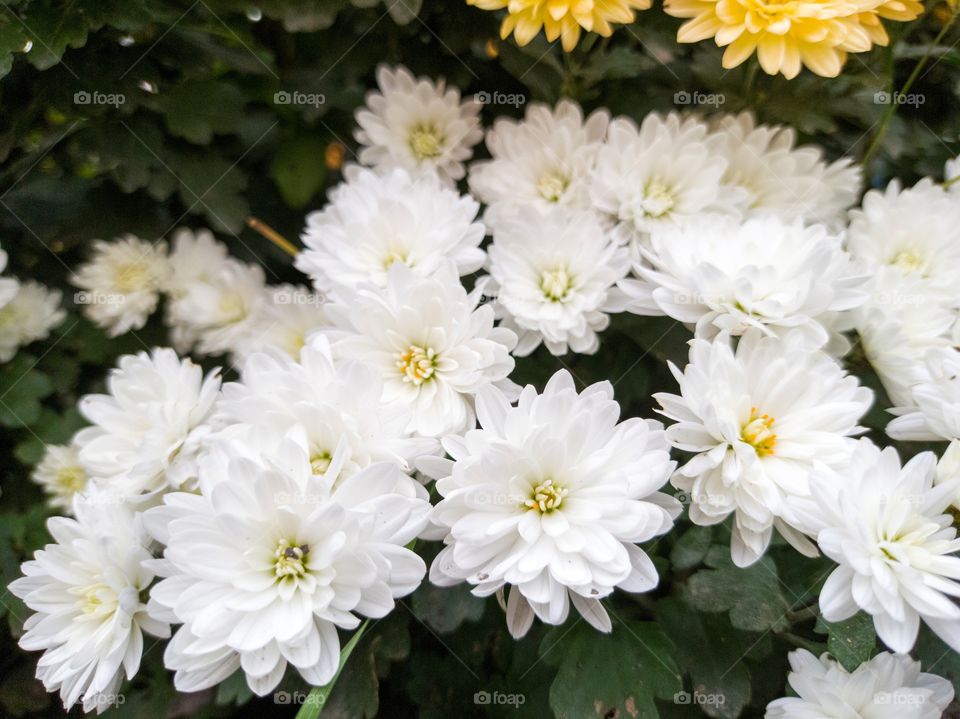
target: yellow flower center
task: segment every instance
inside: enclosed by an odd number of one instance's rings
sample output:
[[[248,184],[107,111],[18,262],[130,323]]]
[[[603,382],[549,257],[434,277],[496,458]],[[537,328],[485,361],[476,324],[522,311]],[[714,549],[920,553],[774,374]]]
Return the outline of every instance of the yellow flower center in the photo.
[[[438,359],[437,352],[431,347],[424,347],[417,345],[410,345],[406,351],[397,354],[396,366],[399,370],[404,382],[412,383],[417,387],[429,380],[435,375]]]
[[[78,604],[80,609],[86,617],[92,620],[96,620],[113,613],[118,605],[118,598],[116,592],[104,582],[96,582],[84,587],[72,587],[67,591],[80,597]]]
[[[771,429],[775,419],[766,414],[760,414],[756,407],[752,407],[748,422],[742,427],[741,440],[753,446],[758,456],[763,457],[774,454],[774,448],[778,437]]]
[[[560,507],[564,498],[568,495],[569,490],[558,485],[551,479],[547,479],[535,487],[532,491],[530,498],[524,501],[523,506],[530,510],[536,510],[541,513],[547,513]]]
[[[87,482],[87,476],[84,470],[78,466],[68,466],[60,469],[55,476],[56,485],[65,493],[74,494],[84,489]]]
[[[114,277],[116,288],[120,293],[127,294],[149,285],[150,274],[150,270],[146,263],[142,262],[137,262],[121,265],[117,268]]]
[[[282,579],[289,577],[296,578],[302,577],[307,573],[306,563],[309,550],[309,546],[305,544],[301,545],[294,545],[285,539],[281,539],[274,553],[275,560],[274,564],[276,577]]]
[[[673,209],[675,201],[671,187],[657,180],[653,180],[646,185],[640,204],[642,211],[647,217],[658,218],[667,214]]]
[[[557,202],[569,185],[569,180],[557,171],[548,171],[541,176],[537,184],[537,189],[540,195],[546,200],[553,203]]]
[[[891,259],[890,264],[900,269],[902,273],[907,274],[923,270],[926,264],[925,260],[919,253],[912,249],[908,249],[899,252]]]
[[[413,128],[409,135],[408,140],[409,146],[413,154],[417,160],[423,160],[437,158],[441,153],[441,149],[443,142],[443,137],[437,128],[431,124],[426,125],[419,125]]]
[[[568,294],[572,288],[573,284],[573,279],[567,271],[565,267],[559,267],[552,270],[546,270],[542,272],[540,280],[540,288],[546,298],[554,302],[562,301]]]
[[[324,475],[330,467],[332,456],[329,451],[321,450],[313,454],[310,458],[310,462],[312,473],[315,475]]]
[[[224,319],[225,324],[230,324],[238,322],[245,318],[247,314],[246,307],[241,296],[237,294],[228,293],[221,297],[218,308]]]
[[[391,267],[396,263],[408,264],[408,257],[407,253],[394,249],[390,249],[386,254],[383,261],[383,267],[388,270]]]

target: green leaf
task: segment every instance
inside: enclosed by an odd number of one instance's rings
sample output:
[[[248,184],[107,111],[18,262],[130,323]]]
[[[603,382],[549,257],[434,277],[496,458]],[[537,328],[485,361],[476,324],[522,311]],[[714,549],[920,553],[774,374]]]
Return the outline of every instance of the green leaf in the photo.
[[[482,617],[485,607],[485,601],[471,594],[467,586],[441,587],[425,582],[411,598],[412,608],[417,617],[438,632],[443,634],[453,632],[465,621],[476,621]]]
[[[842,622],[831,623],[819,618],[814,631],[828,635],[827,647],[831,655],[846,669],[851,672],[864,662],[872,658],[876,645],[876,637],[872,617],[862,611],[849,619]]]
[[[302,135],[285,140],[280,144],[272,161],[270,173],[288,206],[295,208],[302,208],[310,202],[325,183],[326,173],[324,158],[326,144],[317,137],[309,135]]]
[[[634,719],[657,719],[660,715],[655,704],[655,699],[672,701],[682,687],[681,675],[673,659],[674,647],[660,626],[652,622],[628,622],[615,624],[611,635],[602,634],[584,622],[579,622],[574,629],[559,627],[549,633],[541,645],[541,657],[547,662],[559,664],[558,672],[550,688],[550,705],[558,719],[586,719],[590,717],[630,717]]]
[[[24,428],[34,424],[40,417],[41,406],[40,401],[53,391],[53,383],[48,376],[35,367],[36,362],[31,355],[21,353],[10,362],[0,367],[0,425],[12,428]]]
[[[297,714],[295,719],[315,719],[319,716],[345,665],[370,623],[369,619],[364,621],[342,649],[338,668],[332,680],[326,685],[322,687],[316,687],[312,689],[306,701]]]
[[[768,630],[783,631],[790,625],[784,616],[788,606],[782,594],[776,566],[770,557],[766,556],[750,567],[740,568],[733,565],[729,557],[729,548],[716,545],[708,552],[705,562],[708,568],[699,571],[690,577],[685,587],[683,597],[692,607],[705,612],[729,611],[730,620],[734,627],[748,631],[763,632]]]
[[[243,94],[234,86],[221,80],[188,80],[158,94],[156,102],[158,108],[164,115],[166,126],[173,135],[183,138],[195,144],[209,144],[215,134],[232,132],[239,116],[243,113],[245,101]]]
[[[670,560],[674,568],[681,571],[692,569],[702,563],[706,556],[711,545],[713,534],[713,528],[693,525],[683,533],[672,547]]]
[[[691,704],[697,704],[706,716],[724,719],[737,719],[750,702],[751,692],[751,676],[744,659],[756,640],[752,635],[737,630],[725,621],[707,617],[693,612],[679,599],[666,599],[657,603],[657,618],[676,645],[676,659],[692,678]]]

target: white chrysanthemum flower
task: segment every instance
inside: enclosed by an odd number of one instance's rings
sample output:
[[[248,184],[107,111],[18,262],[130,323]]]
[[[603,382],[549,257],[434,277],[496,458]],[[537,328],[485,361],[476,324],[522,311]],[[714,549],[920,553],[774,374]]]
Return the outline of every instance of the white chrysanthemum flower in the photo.
[[[606,110],[595,111],[585,121],[581,107],[574,101],[563,99],[554,108],[538,103],[529,105],[522,121],[506,118],[498,118],[484,140],[493,159],[474,163],[470,168],[469,181],[473,194],[488,206],[483,219],[493,228],[499,210],[521,206],[533,206],[544,213],[557,204],[583,210],[590,210],[590,174],[611,118]]]
[[[472,148],[484,137],[479,117],[481,106],[474,98],[461,101],[460,92],[455,88],[447,88],[442,80],[437,83],[425,78],[416,79],[406,68],[399,66],[391,70],[387,65],[380,65],[376,73],[380,91],[367,94],[366,107],[355,112],[359,128],[354,135],[362,147],[359,154],[360,163],[380,169],[402,168],[416,174],[435,172],[448,185],[465,175],[464,162],[472,156]]]
[[[696,117],[681,118],[676,112],[666,116],[650,113],[639,128],[629,119],[619,117],[610,123],[607,142],[598,151],[590,187],[594,208],[616,221],[614,236],[620,243],[643,238],[654,229],[674,224],[705,212],[737,212],[746,192],[728,188],[721,191],[721,179],[728,165],[721,149],[723,139],[710,133],[708,126]]]
[[[112,242],[98,241],[93,242],[93,256],[73,274],[72,283],[83,291],[76,293],[75,301],[84,306],[84,314],[98,326],[106,330],[109,336],[114,337],[143,327],[149,316],[156,308],[161,290],[164,286],[170,271],[164,242],[153,243],[141,240],[132,235],[127,235]]]
[[[868,300],[862,288],[865,278],[857,273],[837,236],[830,234],[822,225],[803,226],[801,222],[786,223],[772,216],[754,218],[741,223],[737,219],[718,216],[703,216],[680,227],[664,228],[653,233],[648,246],[639,249],[647,264],[636,264],[634,269],[641,279],[621,281],[620,288],[634,300],[627,309],[640,315],[666,315],[695,327],[697,337],[709,338],[724,330],[739,335],[753,327],[778,336],[799,329],[815,347],[827,343],[837,314],[854,308]]]
[[[752,114],[747,112],[737,115],[725,115],[711,125],[724,140],[720,150],[729,163],[721,180],[723,196],[730,187],[746,191],[744,208],[747,215],[773,214],[787,222],[797,219],[838,228],[845,224],[846,212],[859,198],[862,181],[862,170],[846,157],[828,165],[823,159],[822,149],[815,146],[795,147],[796,135],[794,129],[781,126],[757,125]]]
[[[5,362],[11,359],[20,347],[48,337],[51,329],[61,323],[67,314],[60,308],[61,293],[57,290],[51,290],[31,280],[19,285],[16,295],[9,301],[0,307],[0,362]]]
[[[409,437],[406,431],[411,419],[411,407],[383,402],[383,377],[373,367],[353,361],[335,364],[326,338],[319,337],[302,350],[299,362],[276,352],[254,353],[244,362],[240,382],[226,384],[213,422],[218,434],[234,439],[254,452],[265,451],[285,440],[296,441],[308,455],[315,474],[341,481],[373,463],[389,461],[410,472],[415,458],[440,450],[435,439]]]
[[[799,551],[812,557],[817,554],[791,510],[796,499],[809,495],[808,476],[815,461],[843,468],[856,444],[850,437],[866,430],[856,424],[872,403],[872,393],[824,352],[808,347],[795,333],[782,340],[753,331],[741,337],[735,351],[724,333],[711,342],[700,339],[691,341],[690,362],[682,372],[671,363],[670,367],[680,386],[680,395],[655,393],[664,415],[677,422],[667,428],[667,437],[675,448],[697,455],[677,470],[671,481],[690,497],[690,520],[699,525],[715,525],[733,514],[731,554],[736,566],[749,566],[766,553],[774,528]]]
[[[103,711],[115,702],[123,677],[132,678],[139,668],[143,647],[143,631],[159,637],[169,637],[169,626],[147,613],[146,592],[155,575],[145,564],[152,558],[148,540],[135,516],[126,507],[95,495],[76,500],[74,510],[78,519],[54,517],[46,525],[56,543],[47,545],[21,566],[25,576],[10,583],[10,591],[36,612],[27,619],[19,646],[28,651],[43,650],[36,674],[48,691],[58,691],[67,711],[80,700],[85,711]]]
[[[868,287],[870,294],[867,303],[855,311],[855,323],[865,355],[882,382],[885,390],[894,405],[900,407],[914,406],[911,387],[930,380],[925,359],[930,351],[954,346],[957,342],[951,335],[957,324],[956,293],[949,289],[935,285],[916,273],[903,274],[897,267],[881,266],[874,268]]]
[[[960,285],[960,202],[929,178],[925,178],[911,188],[902,189],[898,181],[892,180],[884,191],[872,190],[865,195],[861,209],[850,211],[851,222],[847,235],[847,247],[851,254],[872,269],[886,265],[893,266],[905,274],[916,274],[933,286],[954,290]],[[960,299],[955,299],[956,306],[960,306]]]
[[[232,349],[234,357],[241,360],[253,353],[276,348],[295,360],[312,334],[329,324],[325,310],[326,296],[305,287],[286,284],[267,286],[264,290],[264,297],[245,324],[243,333],[234,341]]]
[[[447,263],[429,278],[419,278],[407,266],[395,265],[389,270],[387,288],[363,287],[347,301],[331,306],[328,312],[336,329],[329,334],[335,356],[365,362],[379,371],[383,377],[384,401],[401,403],[413,411],[407,431],[426,436],[436,436],[467,431],[475,426],[474,397],[482,387],[492,384],[516,396],[519,388],[507,378],[515,365],[509,351],[516,345],[516,335],[510,330],[494,326],[494,309],[489,305],[478,305],[483,298],[481,286],[468,295],[461,284],[455,268]]]
[[[151,605],[171,621],[184,624],[167,647],[164,658],[179,691],[193,692],[216,685],[241,668],[252,691],[263,696],[279,683],[289,662],[310,685],[326,685],[335,675],[341,654],[337,628],[356,629],[359,615],[380,619],[394,608],[394,599],[410,593],[419,585],[426,570],[423,561],[405,546],[425,527],[430,508],[425,489],[389,462],[370,466],[334,487],[332,478],[316,477],[306,454],[294,443],[284,442],[258,462],[233,456],[230,451],[205,453],[198,463],[198,484],[201,494],[176,493],[165,496],[166,505],[146,511],[147,528],[166,546],[163,559],[154,564],[164,579],[151,590]]]
[[[487,386],[477,396],[477,411],[481,429],[443,439],[444,446],[453,461],[436,459],[420,463],[422,470],[438,479],[436,486],[443,499],[435,508],[431,521],[446,532],[445,547],[432,563],[430,580],[441,587],[467,581],[477,596],[489,596],[511,584],[506,606],[508,628],[515,638],[526,635],[535,615],[548,624],[563,624],[571,604],[594,628],[609,632],[612,623],[600,601],[618,588],[632,592],[648,591],[658,584],[658,574],[648,555],[637,545],[668,532],[681,509],[678,501],[660,491],[674,467],[660,422],[631,418],[618,423],[620,410],[609,382],[594,384],[578,394],[570,374],[561,370],[550,379],[541,395],[528,385],[514,407],[498,389]]]
[[[609,312],[620,311],[624,303],[622,293],[614,286],[629,270],[628,251],[612,242],[598,220],[592,213],[556,208],[544,215],[532,208],[519,208],[500,220],[489,249],[488,267],[499,315],[503,317],[503,326],[515,331],[520,339],[514,353],[517,357],[529,355],[542,341],[555,356],[569,351],[592,355],[599,347],[599,333],[609,325]]]
[[[818,658],[806,650],[800,649],[789,653],[791,671],[787,679],[797,696],[778,699],[767,705],[765,719],[852,719],[859,717],[874,719],[939,719],[954,697],[954,690],[950,682],[936,675],[921,672],[921,664],[908,656],[881,652],[850,673],[826,653]]]
[[[821,550],[839,565],[828,578],[820,592],[820,606],[824,620],[832,622],[844,621],[862,609],[872,615],[877,635],[893,651],[906,654],[913,648],[921,619],[955,651],[960,651],[960,608],[954,598],[960,595],[960,540],[948,509],[960,489],[960,477],[934,485],[936,458],[932,452],[919,453],[902,467],[895,448],[880,449],[864,438],[846,466],[834,470],[818,464],[810,478],[811,501],[797,505]]]
[[[0,308],[4,307],[6,304],[14,298],[20,285],[16,279],[8,277],[0,277]],[[7,268],[8,257],[6,252],[0,249],[0,274]]]
[[[182,352],[195,343],[197,353],[214,355],[235,351],[247,338],[252,318],[266,298],[264,273],[261,267],[228,257],[195,278],[170,295],[166,320],[174,331],[174,336]]]
[[[69,445],[47,445],[42,459],[36,466],[31,476],[34,481],[41,486],[47,495],[49,505],[69,513],[72,509],[74,497],[85,490],[88,485],[89,478],[79,456],[79,447],[72,441]]]
[[[421,276],[430,275],[446,258],[454,261],[461,275],[471,274],[483,265],[485,254],[479,246],[485,234],[484,226],[475,220],[480,206],[473,198],[442,186],[436,176],[428,175],[414,179],[404,170],[396,170],[381,176],[367,170],[358,169],[331,193],[329,205],[323,210],[309,214],[302,239],[306,248],[296,257],[296,267],[311,277],[317,289],[327,293],[337,290],[353,290],[361,284],[372,283],[382,287],[386,286],[388,269],[395,263],[404,263]]]
[[[107,380],[108,394],[88,395],[80,399],[79,410],[94,426],[83,429],[76,435],[81,461],[96,485],[130,501],[145,500],[166,489],[179,487],[188,479],[193,457],[198,450],[199,437],[207,430],[202,425],[210,415],[219,394],[221,381],[217,369],[204,376],[202,368],[188,359],[181,360],[172,349],[157,348],[151,354],[123,355]]]
[[[886,433],[895,440],[921,441],[960,440],[960,352],[955,347],[931,350],[927,355],[925,365],[929,378],[914,385],[910,389],[913,407],[895,407],[889,411],[898,416],[887,425]]]

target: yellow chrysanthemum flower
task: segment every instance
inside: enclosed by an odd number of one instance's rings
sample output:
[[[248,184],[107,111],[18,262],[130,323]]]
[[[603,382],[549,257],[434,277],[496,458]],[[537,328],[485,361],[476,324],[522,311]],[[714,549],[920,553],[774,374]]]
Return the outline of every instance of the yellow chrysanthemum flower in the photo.
[[[717,45],[726,48],[721,64],[728,69],[738,66],[755,53],[763,70],[772,75],[781,73],[789,79],[795,77],[803,65],[820,76],[834,77],[839,74],[849,52],[865,52],[874,44],[885,45],[889,40],[879,18],[901,21],[913,20],[923,8],[918,0],[889,0],[885,2],[874,0],[665,0],[665,10],[670,15],[689,19],[678,31],[678,42],[691,43],[713,37]]]
[[[579,40],[581,29],[607,37],[611,35],[613,23],[632,23],[635,18],[635,11],[649,9],[652,0],[467,0],[468,4],[487,10],[507,9],[508,13],[501,26],[501,38],[506,39],[512,32],[518,44],[522,46],[530,42],[543,28],[549,41],[553,41],[560,37],[565,51],[571,51]]]

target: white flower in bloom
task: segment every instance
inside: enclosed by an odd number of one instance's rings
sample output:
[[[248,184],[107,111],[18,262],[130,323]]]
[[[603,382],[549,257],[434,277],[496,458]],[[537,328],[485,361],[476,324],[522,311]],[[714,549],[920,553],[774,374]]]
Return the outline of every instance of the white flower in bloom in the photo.
[[[7,277],[0,277],[0,309],[13,299],[17,292],[19,285],[16,279]],[[0,249],[0,274],[7,268],[8,257],[6,252]]]
[[[850,673],[825,653],[819,659],[805,649],[799,649],[789,654],[791,671],[787,679],[797,696],[778,699],[767,705],[765,719],[852,719],[859,717],[874,719],[939,719],[954,697],[954,690],[949,681],[933,674],[921,673],[921,664],[908,656],[881,652]]]
[[[348,174],[348,181],[340,185],[331,193],[329,205],[323,210],[309,214],[302,239],[306,248],[296,257],[296,267],[311,277],[318,290],[328,292],[338,289],[352,290],[361,284],[372,283],[386,287],[388,269],[396,263],[406,264],[422,277],[432,274],[446,257],[454,261],[461,275],[473,273],[483,265],[485,254],[479,246],[485,234],[484,226],[476,220],[480,205],[468,195],[460,196],[455,190],[444,187],[434,175],[428,175],[414,179],[404,170],[396,170],[380,176],[368,170],[358,170]]]
[[[481,105],[473,98],[461,102],[460,90],[446,87],[443,81],[435,83],[425,78],[416,79],[406,68],[399,66],[392,70],[384,64],[377,69],[377,80],[380,91],[367,94],[366,108],[356,111],[356,121],[360,128],[354,135],[362,147],[359,154],[359,162],[380,169],[402,168],[417,174],[434,171],[447,183],[461,179],[465,173],[463,162],[471,157],[473,147],[484,137],[479,117]]]
[[[298,362],[275,351],[251,354],[243,365],[240,382],[226,384],[213,422],[219,434],[234,439],[255,453],[288,440],[298,443],[309,457],[315,474],[342,480],[373,463],[389,461],[408,471],[416,458],[440,450],[435,439],[409,437],[406,431],[411,419],[411,408],[404,404],[383,402],[383,377],[373,367],[353,361],[334,363],[326,338],[319,337],[302,351]]]
[[[13,357],[19,347],[47,337],[51,329],[61,323],[65,317],[65,312],[60,308],[61,292],[51,289],[30,280],[19,285],[16,295],[8,302],[0,308],[0,362],[8,361]]]
[[[916,274],[933,286],[954,290],[955,305],[960,306],[955,291],[960,282],[960,201],[926,177],[910,189],[902,189],[898,181],[891,181],[885,191],[872,190],[865,195],[861,209],[850,211],[851,222],[847,235],[847,248],[853,256],[861,260],[871,269],[886,265],[893,266],[905,274]]]
[[[221,381],[217,369],[204,377],[202,368],[187,359],[181,360],[172,349],[154,349],[149,356],[146,352],[121,357],[107,381],[108,394],[88,395],[80,399],[79,410],[94,426],[83,429],[76,435],[81,461],[96,484],[130,501],[145,499],[167,488],[177,488],[186,481],[192,459],[198,448],[198,440],[205,430],[201,426],[211,413],[218,395]]]
[[[506,604],[508,629],[517,639],[527,633],[535,615],[548,624],[562,624],[568,616],[570,602],[593,627],[610,632],[611,622],[600,601],[618,587],[629,592],[645,592],[657,586],[658,575],[648,555],[636,545],[668,532],[681,508],[675,499],[658,491],[667,481],[674,467],[660,422],[631,418],[618,423],[620,409],[609,381],[592,385],[578,394],[570,374],[561,370],[550,379],[541,395],[527,385],[514,408],[497,388],[487,386],[477,396],[477,411],[481,429],[443,439],[444,447],[453,460],[422,461],[422,470],[438,478],[436,486],[443,499],[435,508],[431,521],[446,531],[445,547],[431,565],[430,580],[443,587],[467,580],[476,596],[488,596],[511,585]]]
[[[515,364],[509,352],[516,345],[516,335],[508,329],[494,327],[494,309],[489,305],[477,306],[482,298],[481,287],[468,295],[452,265],[447,264],[429,278],[419,278],[407,266],[395,265],[389,272],[387,288],[362,288],[348,301],[328,308],[336,330],[330,334],[334,356],[362,361],[377,369],[383,377],[384,401],[400,403],[411,407],[412,415],[408,430],[427,437],[467,431],[475,426],[474,397],[482,387],[492,384],[515,395],[519,388],[507,379]]]
[[[166,244],[162,242],[152,243],[128,235],[113,242],[97,241],[93,243],[93,255],[89,261],[77,269],[71,281],[83,291],[76,293],[76,303],[84,305],[84,314],[98,326],[106,330],[109,336],[114,337],[143,327],[149,316],[156,308],[160,293],[170,272],[166,254]]]
[[[411,593],[420,583],[425,572],[424,562],[405,546],[425,527],[430,507],[425,489],[389,462],[370,466],[333,488],[331,479],[314,476],[308,457],[297,444],[281,443],[260,463],[230,455],[230,451],[205,453],[198,462],[200,494],[176,493],[165,496],[166,505],[146,511],[148,529],[167,547],[156,568],[165,578],[151,590],[151,608],[183,626],[168,645],[164,657],[178,690],[190,692],[214,686],[241,667],[252,690],[262,696],[278,685],[289,662],[310,685],[324,685],[332,679],[338,667],[340,648],[337,628],[354,629],[360,624],[357,614],[380,619],[394,608],[394,598]]]
[[[866,302],[867,294],[861,289],[866,278],[857,274],[839,239],[820,225],[803,226],[800,222],[786,223],[772,216],[751,219],[741,223],[732,217],[704,216],[678,227],[664,228],[653,233],[648,246],[639,250],[650,266],[639,264],[634,268],[641,279],[620,282],[621,289],[635,300],[627,309],[642,315],[664,314],[696,327],[697,337],[709,338],[723,330],[739,335],[751,328],[759,328],[771,335],[800,329],[814,346],[827,343],[836,313],[849,310]]]
[[[839,565],[828,578],[820,592],[820,606],[824,620],[832,622],[844,621],[861,609],[872,615],[877,635],[893,651],[906,654],[913,648],[921,619],[955,651],[960,651],[960,608],[953,598],[960,595],[960,556],[960,542],[948,508],[960,490],[960,477],[934,485],[936,456],[928,451],[917,455],[902,467],[895,448],[880,449],[865,439],[858,442],[856,450],[847,466],[834,471],[818,464],[810,478],[812,501],[797,508],[806,515],[807,525],[814,530],[819,548]]]
[[[609,312],[620,311],[624,298],[615,285],[629,270],[628,250],[612,243],[596,217],[590,213],[557,208],[544,215],[532,208],[523,208],[504,216],[498,224],[489,252],[488,268],[494,287],[498,313],[504,316],[503,326],[515,331],[520,339],[513,354],[526,357],[543,341],[552,354],[561,355],[569,350],[587,354],[596,352],[599,347],[598,333],[609,325]]]
[[[32,479],[42,487],[48,496],[49,506],[71,512],[74,496],[87,489],[89,477],[80,460],[78,446],[72,442],[68,445],[47,445],[43,457],[32,472]]]
[[[167,321],[173,328],[179,346],[183,352],[195,342],[197,351],[203,354],[218,354],[235,351],[247,338],[250,327],[250,319],[266,299],[264,273],[259,266],[230,258],[225,258],[171,294],[167,314]]]
[[[946,161],[944,171],[944,180],[946,189],[952,193],[960,192],[960,157]]]
[[[828,165],[824,160],[821,148],[814,146],[795,148],[796,134],[793,129],[780,126],[757,125],[753,116],[746,113],[723,116],[713,124],[714,129],[724,140],[720,152],[729,162],[721,181],[723,197],[730,187],[746,191],[744,210],[750,215],[770,213],[788,222],[800,218],[806,222],[838,227],[845,224],[846,210],[858,200],[862,183],[862,171],[846,157]]]
[[[904,274],[896,267],[880,266],[872,269],[872,276],[869,283],[870,296],[867,303],[855,311],[855,323],[865,355],[881,380],[890,400],[898,407],[914,406],[912,387],[931,380],[925,359],[930,351],[950,347],[958,343],[951,335],[957,323],[956,292],[929,282],[916,272]]]
[[[544,212],[556,204],[586,210],[591,208],[589,192],[590,174],[610,120],[609,113],[604,110],[596,111],[585,120],[579,104],[566,99],[560,101],[554,109],[539,103],[529,105],[522,121],[500,117],[486,134],[486,145],[493,159],[474,163],[470,169],[469,182],[473,194],[488,206],[485,215],[486,223],[494,227],[497,210],[519,206],[532,206]]]
[[[706,124],[695,117],[682,118],[674,112],[666,116],[650,113],[639,128],[629,119],[619,117],[610,123],[607,142],[598,151],[590,188],[594,207],[618,222],[613,235],[621,242],[642,238],[653,229],[681,221],[704,212],[736,212],[746,192],[721,188],[721,179],[727,167],[727,161],[721,151],[722,138],[711,134]]]
[[[152,558],[147,539],[134,515],[124,506],[99,499],[94,495],[75,503],[76,519],[53,517],[47,525],[55,543],[47,545],[21,566],[25,576],[11,583],[9,589],[36,613],[28,617],[20,646],[27,651],[44,650],[36,674],[48,691],[58,691],[67,711],[80,700],[85,711],[103,711],[114,702],[124,675],[131,679],[138,670],[143,649],[143,631],[159,637],[169,636],[169,625],[147,614],[146,591],[155,576],[145,563]]]
[[[293,359],[297,359],[312,333],[329,324],[324,309],[326,298],[321,294],[301,286],[283,285],[269,285],[263,289],[263,299],[257,306],[244,326],[244,330],[233,343],[232,351],[235,357],[241,359],[253,353],[273,348],[279,349]]]
[[[889,423],[886,430],[888,435],[896,440],[923,441],[960,440],[960,352],[952,347],[929,351],[925,364],[929,378],[912,386],[910,391],[914,406],[893,408],[889,411],[898,416]]]
[[[809,494],[808,475],[815,461],[843,468],[856,444],[849,437],[865,430],[856,424],[872,403],[872,393],[823,352],[809,348],[795,333],[782,340],[753,331],[741,337],[735,351],[724,333],[711,342],[700,339],[691,341],[690,362],[682,372],[671,363],[670,367],[680,386],[680,395],[655,393],[664,415],[677,422],[667,428],[667,437],[675,448],[697,455],[677,470],[672,483],[690,496],[690,520],[699,525],[717,524],[733,514],[731,554],[736,565],[745,567],[757,561],[767,549],[774,527],[799,551],[811,556],[816,553],[791,511],[794,501]]]

